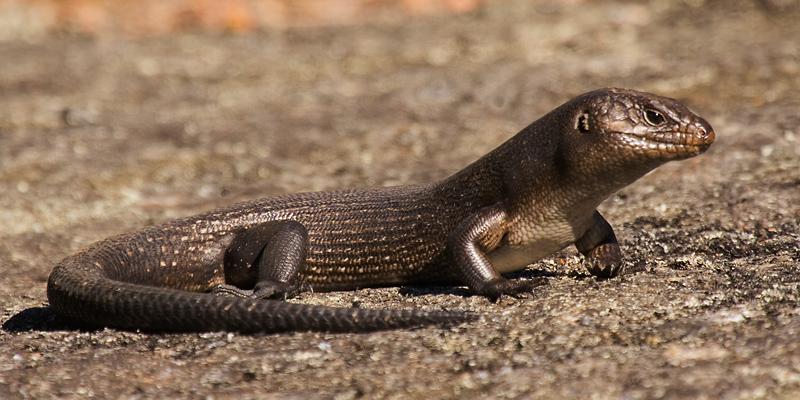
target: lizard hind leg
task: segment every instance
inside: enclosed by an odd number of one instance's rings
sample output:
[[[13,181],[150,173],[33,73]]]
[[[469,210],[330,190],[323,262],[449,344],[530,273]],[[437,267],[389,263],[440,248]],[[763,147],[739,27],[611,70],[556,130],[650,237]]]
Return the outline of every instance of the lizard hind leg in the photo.
[[[295,295],[301,290],[298,277],[300,272],[305,266],[308,237],[307,230],[301,223],[294,221],[269,221],[249,228],[237,234],[225,251],[224,264],[226,284],[215,287],[211,292],[218,295],[262,299],[287,298]]]

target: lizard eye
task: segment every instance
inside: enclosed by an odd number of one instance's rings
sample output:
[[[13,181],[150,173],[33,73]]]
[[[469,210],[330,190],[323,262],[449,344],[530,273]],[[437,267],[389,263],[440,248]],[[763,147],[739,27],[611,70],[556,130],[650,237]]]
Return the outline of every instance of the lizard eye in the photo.
[[[643,115],[644,113],[644,118],[647,123],[653,126],[658,126],[662,125],[666,122],[666,118],[664,117],[662,113],[654,109],[645,109]]]

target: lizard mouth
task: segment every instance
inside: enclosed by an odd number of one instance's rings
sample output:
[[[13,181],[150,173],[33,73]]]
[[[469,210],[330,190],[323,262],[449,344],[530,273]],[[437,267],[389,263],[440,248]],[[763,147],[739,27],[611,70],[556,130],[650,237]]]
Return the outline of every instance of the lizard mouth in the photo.
[[[662,132],[633,133],[627,132],[614,132],[625,144],[637,150],[653,156],[670,159],[677,158],[685,158],[700,154],[706,151],[715,140],[715,133],[711,130],[700,129],[696,132],[682,132],[678,131]]]

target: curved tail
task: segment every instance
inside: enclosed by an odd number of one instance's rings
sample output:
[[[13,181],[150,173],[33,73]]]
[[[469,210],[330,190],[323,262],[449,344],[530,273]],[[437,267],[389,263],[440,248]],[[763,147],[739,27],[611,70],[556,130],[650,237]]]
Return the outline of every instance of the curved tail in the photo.
[[[330,307],[289,303],[276,300],[257,300],[183,291],[174,289],[133,284],[111,279],[98,264],[76,257],[63,261],[53,269],[48,279],[47,294],[51,306],[59,315],[102,326],[150,331],[236,331],[245,333],[295,331],[359,332],[431,325],[450,325],[475,319],[474,315],[457,311],[387,310]]]

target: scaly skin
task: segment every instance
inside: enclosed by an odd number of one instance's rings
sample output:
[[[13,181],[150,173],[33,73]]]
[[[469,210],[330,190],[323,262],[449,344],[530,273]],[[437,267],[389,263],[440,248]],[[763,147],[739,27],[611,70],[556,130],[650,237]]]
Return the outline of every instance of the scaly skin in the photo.
[[[359,331],[462,322],[473,316],[455,311],[345,309],[288,303],[278,300],[307,289],[318,291],[351,289],[360,287],[451,282],[467,285],[472,292],[495,299],[532,290],[533,281],[504,279],[502,273],[520,269],[573,243],[587,258],[589,271],[600,277],[613,277],[621,271],[621,253],[612,228],[595,209],[602,200],[664,162],[692,157],[705,151],[715,139],[710,124],[674,100],[624,89],[601,89],[577,97],[539,119],[493,151],[448,178],[432,184],[285,195],[237,205],[100,241],[56,264],[48,280],[48,297],[52,308],[61,315],[102,326],[158,331],[193,331],[226,330],[246,332],[269,332],[293,330]]]

